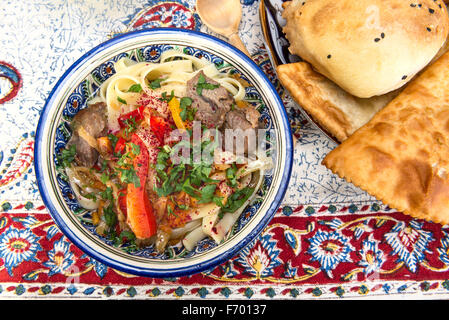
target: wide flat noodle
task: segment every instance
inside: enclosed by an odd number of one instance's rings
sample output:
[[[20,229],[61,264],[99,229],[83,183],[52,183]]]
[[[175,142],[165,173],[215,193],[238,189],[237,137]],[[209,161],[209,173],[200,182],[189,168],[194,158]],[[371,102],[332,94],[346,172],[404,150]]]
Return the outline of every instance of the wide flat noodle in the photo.
[[[349,137],[352,133],[370,120],[374,114],[388,104],[399,92],[399,90],[380,96],[365,99],[356,97],[346,92],[330,80],[313,70],[309,63],[305,62],[298,62],[289,64],[281,65],[277,67],[278,76],[284,87],[288,90],[295,101],[321,126],[338,140],[343,141]]]
[[[335,173],[356,185],[390,206],[411,216],[445,224],[449,223],[449,53],[446,53],[410,83],[396,98],[380,111],[366,124],[325,157],[323,164]]]
[[[108,128],[113,131],[118,130],[119,126],[117,119],[119,115],[133,110],[137,107],[140,94],[129,90],[134,85],[138,85],[145,90],[149,89],[149,84],[156,79],[164,79],[159,83],[160,88],[153,90],[160,94],[166,91],[169,95],[172,91],[176,97],[183,97],[185,94],[187,81],[194,77],[197,73],[201,71],[208,77],[218,82],[230,92],[236,101],[244,100],[245,96],[245,89],[241,82],[233,78],[230,73],[219,71],[213,63],[203,58],[199,58],[185,54],[182,51],[175,49],[164,51],[161,55],[160,63],[136,62],[128,58],[123,58],[117,61],[114,65],[116,73],[101,85],[99,99],[106,103],[108,112]]]

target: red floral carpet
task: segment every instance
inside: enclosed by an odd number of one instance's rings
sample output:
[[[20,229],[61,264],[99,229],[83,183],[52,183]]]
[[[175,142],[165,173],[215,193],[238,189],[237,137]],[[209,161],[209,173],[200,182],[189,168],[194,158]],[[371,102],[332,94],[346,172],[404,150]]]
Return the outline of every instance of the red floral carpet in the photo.
[[[323,298],[398,295],[446,295],[449,288],[448,274],[449,264],[449,240],[447,230],[438,225],[411,219],[403,214],[373,205],[356,206],[282,207],[257,240],[232,259],[210,271],[186,277],[166,279],[156,279],[129,275],[110,268],[91,259],[69,241],[57,228],[44,207],[28,203],[24,205],[4,203],[0,221],[0,256],[3,262],[0,273],[0,296],[51,296],[55,297],[68,296],[83,298],[91,297],[204,298],[262,299]]]
[[[449,297],[449,227],[410,218],[376,202],[366,200],[305,205],[298,204],[290,198],[285,201],[272,221],[256,240],[230,260],[209,271],[186,277],[159,279],[140,277],[122,273],[92,259],[68,240],[56,226],[42,202],[35,196],[31,181],[35,180],[33,168],[34,131],[23,131],[20,139],[13,148],[0,147],[0,298],[67,298],[184,299],[319,299],[376,297],[383,298],[430,298],[437,299]],[[126,31],[159,26],[166,26],[200,30],[201,22],[191,1],[148,1],[147,5],[126,17]],[[0,63],[0,77],[10,81],[7,92],[0,90],[0,105],[13,105],[25,86],[18,70],[8,63]],[[253,51],[253,59],[265,72],[277,87],[283,98],[285,94],[277,81],[264,47],[260,44]],[[302,129],[308,126],[296,110],[288,110],[294,132],[300,144],[306,145],[309,141],[303,141]],[[257,1],[241,1],[246,10],[246,21],[253,21]],[[297,167],[303,162],[302,155],[295,153]],[[8,193],[21,195],[23,200],[6,197]],[[17,117],[27,117],[22,110]]]

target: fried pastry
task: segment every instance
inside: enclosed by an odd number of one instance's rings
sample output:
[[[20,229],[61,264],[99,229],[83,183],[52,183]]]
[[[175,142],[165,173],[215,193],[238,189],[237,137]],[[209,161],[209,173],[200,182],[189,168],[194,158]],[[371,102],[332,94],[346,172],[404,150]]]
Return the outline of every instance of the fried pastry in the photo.
[[[331,134],[340,142],[348,138],[352,133],[370,120],[374,114],[380,110],[390,102],[400,91],[396,90],[387,94],[370,98],[360,98],[353,96],[342,89],[333,82],[315,71],[311,67],[307,62],[296,62],[298,63],[285,64],[277,67],[277,74],[282,84],[289,92],[292,97],[320,126]]]
[[[389,206],[414,217],[445,224],[449,223],[449,53],[445,53],[407,86],[401,93],[367,123],[326,156],[322,163],[333,172],[379,199]]]

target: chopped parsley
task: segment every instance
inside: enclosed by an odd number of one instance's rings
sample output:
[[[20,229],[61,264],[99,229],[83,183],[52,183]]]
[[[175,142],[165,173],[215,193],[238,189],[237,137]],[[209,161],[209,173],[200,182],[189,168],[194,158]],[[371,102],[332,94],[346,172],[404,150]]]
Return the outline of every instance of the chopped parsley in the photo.
[[[194,116],[196,112],[197,111],[193,108],[188,108],[192,105],[193,101],[191,98],[187,97],[183,97],[180,101],[180,110],[181,108],[180,116],[183,121],[189,120],[192,121],[194,120]]]
[[[141,186],[140,180],[135,171],[134,168],[130,167],[131,168],[115,168],[121,173],[120,177],[120,181],[123,183],[130,183],[134,184],[135,187],[138,188]]]
[[[236,187],[237,185],[237,178],[236,174],[238,169],[237,168],[235,164],[233,163],[231,167],[226,170],[226,176],[229,181],[229,185],[232,187]]]
[[[138,155],[140,154],[140,146],[133,143],[129,143],[129,144],[131,147],[132,153],[137,156]]]
[[[212,90],[218,88],[219,86],[219,84],[215,84],[207,83],[205,78],[203,74],[200,74],[196,87],[196,91],[198,95],[202,95],[202,93],[204,89],[208,90]]]
[[[134,117],[131,117],[127,119],[122,120],[124,121],[123,122],[126,126],[124,129],[125,136],[128,137],[129,137],[129,135],[135,131],[136,131],[138,126]]]
[[[127,104],[126,100],[122,99],[121,97],[117,96],[117,100],[121,103],[123,104]]]
[[[239,190],[238,190],[229,197],[227,201],[225,206],[222,207],[221,212],[223,213],[230,212],[234,212],[238,209],[243,206],[243,205],[248,199],[252,194],[254,192],[254,188],[246,187]]]
[[[119,139],[118,137],[113,134],[108,134],[108,136],[107,136],[111,143],[112,147],[113,151],[114,150]]]
[[[164,92],[161,94],[162,98],[159,98],[159,100],[164,101],[168,103],[174,98],[174,90],[172,90],[170,96],[167,96],[167,92]]]
[[[76,154],[76,146],[77,145],[73,144],[68,147],[69,148],[64,148],[57,157],[58,162],[65,168],[66,167],[70,167],[72,162],[74,161]]]
[[[161,82],[165,80],[166,79],[159,78],[161,79],[157,79],[150,81],[149,86],[152,90],[153,89],[161,88]]]
[[[108,186],[104,191],[100,192],[100,197],[101,195],[102,199],[106,200],[113,201],[113,192],[112,188]]]
[[[115,227],[115,226],[117,222],[117,216],[113,209],[113,202],[111,202],[110,205],[107,206],[103,208],[103,213],[102,217],[104,217],[104,221],[105,221],[107,226],[111,228]]]
[[[132,84],[128,90],[128,92],[130,92],[141,93],[143,89],[142,88],[140,84],[133,84],[133,86]]]

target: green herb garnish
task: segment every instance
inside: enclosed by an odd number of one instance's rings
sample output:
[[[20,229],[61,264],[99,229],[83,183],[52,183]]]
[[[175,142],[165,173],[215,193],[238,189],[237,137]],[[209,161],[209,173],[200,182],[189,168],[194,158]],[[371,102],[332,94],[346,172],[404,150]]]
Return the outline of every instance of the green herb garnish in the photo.
[[[163,92],[161,95],[163,97],[158,100],[165,101],[168,103],[174,98],[174,90],[172,90],[170,96],[167,96],[167,92]]]
[[[57,157],[58,162],[65,168],[66,167],[70,167],[72,162],[74,161],[76,154],[76,146],[77,145],[73,144],[68,147],[69,148],[64,148]]]
[[[113,201],[113,191],[111,187],[107,187],[104,191],[100,192],[100,197],[101,195],[102,199],[106,200]]]
[[[108,136],[107,136],[111,143],[112,147],[113,151],[114,150],[117,143],[119,139],[118,137],[112,134],[108,134]]]
[[[120,171],[121,172],[120,179],[122,183],[130,183],[134,184],[135,187],[138,188],[141,186],[140,180],[135,171],[133,168],[117,168],[116,170]]]
[[[117,95],[117,99],[120,103],[125,104],[127,104],[126,100],[123,99],[118,96]]]
[[[150,81],[149,86],[152,89],[156,89],[161,87],[161,82],[165,80],[166,79],[159,78],[161,79],[157,79]]]
[[[181,108],[180,116],[183,121],[184,121],[188,120],[193,121],[196,110],[192,108],[187,108],[191,106],[193,101],[191,98],[187,97],[183,97],[180,101],[180,110]]]
[[[209,83],[207,83],[205,78],[203,74],[200,74],[196,87],[196,91],[198,95],[202,95],[202,91],[205,89],[208,90],[212,90],[217,88],[219,87],[218,83],[217,85]]]
[[[143,89],[142,88],[140,84],[134,84],[128,89],[128,93],[129,92],[141,93]]]
[[[111,201],[111,204],[103,209],[103,213],[102,217],[104,217],[104,221],[105,221],[108,227],[112,228],[116,225],[117,221],[117,216],[113,209],[113,204]]]
[[[254,192],[254,188],[246,187],[244,188],[239,190],[232,194],[228,199],[225,206],[222,207],[221,212],[225,213],[228,212],[234,212],[242,206],[248,199],[252,194]]]
[[[126,126],[124,130],[125,136],[128,137],[129,137],[129,135],[135,131],[136,131],[138,126],[134,117],[130,117],[130,118],[123,120],[123,122]]]

